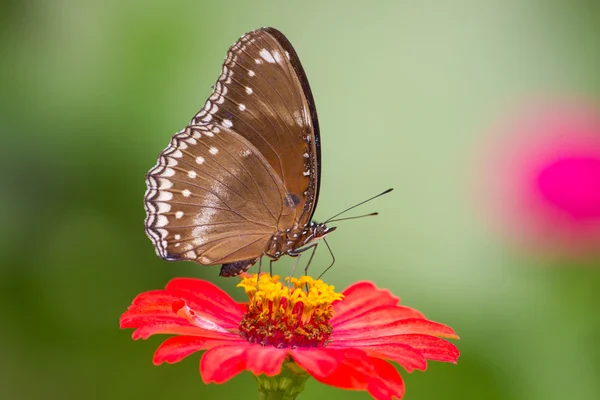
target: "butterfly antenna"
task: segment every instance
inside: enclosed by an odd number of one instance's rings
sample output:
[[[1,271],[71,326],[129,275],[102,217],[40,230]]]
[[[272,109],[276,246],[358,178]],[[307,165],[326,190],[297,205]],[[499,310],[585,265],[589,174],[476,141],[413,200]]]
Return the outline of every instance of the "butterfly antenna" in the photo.
[[[326,221],[329,222],[336,222],[346,220],[356,219],[366,217],[379,215],[379,213],[377,212],[367,214],[358,216],[342,218],[338,219],[333,219]]]
[[[324,223],[327,223],[333,220],[338,216],[343,214],[359,206],[377,198],[391,192],[394,188],[390,188],[379,194],[361,202],[344,210],[325,221]],[[347,219],[356,218],[358,217],[356,217],[351,217]]]

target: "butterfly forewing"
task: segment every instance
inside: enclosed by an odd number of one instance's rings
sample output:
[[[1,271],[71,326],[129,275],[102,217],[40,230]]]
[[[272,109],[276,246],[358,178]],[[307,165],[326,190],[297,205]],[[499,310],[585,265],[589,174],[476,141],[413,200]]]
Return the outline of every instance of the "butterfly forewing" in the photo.
[[[281,178],[289,193],[288,202],[296,208],[298,225],[303,226],[309,222],[312,217],[318,196],[320,166],[319,131],[314,101],[305,75],[297,55],[288,40],[278,31],[272,28],[264,28],[246,34],[232,46],[228,53],[213,93],[201,111],[194,118],[192,122],[230,128],[250,141],[261,153]]]
[[[170,260],[190,260],[205,264],[233,262],[255,257],[262,252],[280,220],[290,223],[295,211],[285,204],[286,190],[281,180],[254,146],[245,139],[228,129],[191,125],[173,137],[171,144],[161,155],[157,166],[150,171],[147,178],[148,191],[145,202],[148,215],[146,222],[147,231],[155,246],[160,257]]]

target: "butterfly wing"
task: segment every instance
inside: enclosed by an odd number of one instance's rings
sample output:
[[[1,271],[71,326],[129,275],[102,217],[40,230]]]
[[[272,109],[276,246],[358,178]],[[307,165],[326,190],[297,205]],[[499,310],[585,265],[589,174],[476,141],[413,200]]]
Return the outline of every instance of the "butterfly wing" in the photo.
[[[203,108],[193,119],[193,123],[232,129],[254,145],[281,179],[287,191],[286,203],[295,209],[295,215],[290,225],[281,220],[278,226],[280,230],[291,228],[295,225],[304,226],[311,220],[318,198],[320,179],[320,140],[317,116],[313,98],[307,79],[299,59],[291,44],[282,33],[272,28],[262,28],[243,35],[229,50],[213,92]]]
[[[190,125],[172,138],[171,143],[159,156],[158,164],[148,173],[146,181],[148,188],[145,198],[146,217],[146,233],[152,241],[159,257],[169,260],[189,260],[208,265],[254,259],[261,256],[280,221],[290,221],[294,214],[294,209],[285,205],[286,191],[282,181],[259,151],[247,140],[230,129],[204,125]]]

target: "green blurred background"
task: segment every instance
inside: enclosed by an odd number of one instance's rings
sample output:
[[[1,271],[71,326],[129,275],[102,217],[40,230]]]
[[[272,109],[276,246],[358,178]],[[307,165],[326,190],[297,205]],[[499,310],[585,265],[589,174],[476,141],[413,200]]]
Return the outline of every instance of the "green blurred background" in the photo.
[[[3,183],[0,192],[0,312],[1,318],[0,399],[165,399],[258,398],[252,376],[246,372],[225,385],[204,385],[198,374],[198,353],[175,365],[152,366],[152,354],[162,337],[132,343],[130,332],[118,330],[118,318],[138,292],[162,287],[173,276],[195,276],[214,281],[242,300],[233,280],[218,278],[218,268],[159,261],[143,231],[144,176],[173,133],[181,129],[201,107],[219,73],[227,49],[241,34],[266,24],[282,30],[293,43],[307,71],[319,111],[323,146],[323,182],[316,218],[321,220],[390,186],[397,190],[360,211],[379,211],[383,216],[342,223],[330,240],[338,261],[326,279],[340,289],[355,281],[369,279],[401,296],[403,302],[458,330],[461,355],[458,365],[431,363],[427,373],[404,374],[408,399],[600,399],[600,315],[598,311],[599,270],[520,254],[497,237],[475,210],[470,182],[484,131],[512,106],[534,95],[573,93],[597,98],[600,94],[600,8],[597,1],[366,1],[218,1],[10,1],[0,2],[0,122]],[[311,381],[303,398],[368,399],[368,394],[334,389]],[[322,248],[312,268],[324,268],[330,260]],[[277,272],[289,271],[290,260],[277,264]]]

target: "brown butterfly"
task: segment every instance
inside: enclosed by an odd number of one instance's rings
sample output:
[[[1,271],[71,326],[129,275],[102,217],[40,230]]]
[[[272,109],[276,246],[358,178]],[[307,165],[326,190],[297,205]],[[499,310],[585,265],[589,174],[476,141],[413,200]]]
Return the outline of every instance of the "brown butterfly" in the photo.
[[[317,241],[335,229],[311,221],[318,200],[320,179],[320,139],[316,109],[307,78],[295,50],[283,34],[274,28],[262,28],[243,35],[229,50],[213,92],[202,109],[185,129],[173,136],[170,145],[160,154],[157,165],[148,172],[145,206],[147,214],[144,227],[159,256],[166,260],[189,260],[205,265],[222,264],[221,276],[233,276],[245,271],[265,255],[273,261],[285,254],[296,257],[308,249],[316,249]]]

